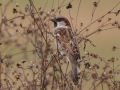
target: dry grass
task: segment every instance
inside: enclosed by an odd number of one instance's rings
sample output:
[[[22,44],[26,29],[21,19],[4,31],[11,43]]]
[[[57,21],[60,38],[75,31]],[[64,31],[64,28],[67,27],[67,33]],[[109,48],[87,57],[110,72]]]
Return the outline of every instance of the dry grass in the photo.
[[[120,72],[120,67],[118,62],[119,58],[113,56],[112,55],[110,59],[106,59],[98,54],[92,53],[92,51],[87,52],[83,55],[81,60],[78,60],[78,65],[79,73],[78,71],[79,79],[79,83],[76,85],[72,82],[70,74],[69,65],[68,61],[66,61],[65,57],[61,56],[57,49],[54,48],[53,37],[51,30],[52,30],[51,25],[52,24],[49,19],[57,14],[61,14],[60,10],[64,7],[69,11],[69,15],[72,27],[78,42],[79,47],[82,42],[84,45],[83,49],[85,50],[87,43],[90,43],[93,47],[97,47],[93,43],[89,38],[91,36],[95,34],[106,30],[110,30],[114,28],[120,31],[120,23],[117,21],[112,21],[112,17],[105,17],[108,15],[114,14],[114,17],[119,17],[120,10],[115,10],[120,3],[119,2],[111,9],[103,15],[95,20],[93,20],[94,14],[96,11],[100,2],[100,0],[93,2],[93,7],[92,16],[89,25],[83,27],[84,22],[80,24],[80,28],[77,30],[77,25],[78,21],[77,20],[78,16],[79,9],[80,11],[81,0],[79,2],[78,8],[76,13],[75,22],[75,27],[72,21],[73,18],[71,14],[72,3],[74,0],[69,1],[66,4],[64,0],[58,3],[57,9],[53,8],[54,0],[53,1],[51,9],[48,13],[45,10],[48,0],[46,0],[45,8],[36,8],[32,0],[29,0],[29,3],[24,7],[24,11],[21,10],[20,6],[16,1],[16,5],[13,9],[12,13],[16,15],[16,16],[8,20],[5,14],[9,5],[13,0],[9,0],[4,9],[2,7],[2,3],[0,3],[1,13],[2,18],[0,24],[0,43],[1,47],[0,58],[0,90],[86,90],[86,86],[88,90],[120,90],[120,80],[116,79]],[[99,23],[99,27],[94,31],[89,33],[92,25],[97,22]],[[113,46],[112,48],[112,52],[119,51],[119,47]],[[10,52],[5,53],[4,51],[11,46],[14,46]],[[17,62],[14,61],[18,59],[14,58],[16,56],[22,54]],[[12,50],[17,50],[15,54],[12,54]],[[32,47],[32,49],[28,51],[28,47]],[[18,23],[21,21],[23,23]]]

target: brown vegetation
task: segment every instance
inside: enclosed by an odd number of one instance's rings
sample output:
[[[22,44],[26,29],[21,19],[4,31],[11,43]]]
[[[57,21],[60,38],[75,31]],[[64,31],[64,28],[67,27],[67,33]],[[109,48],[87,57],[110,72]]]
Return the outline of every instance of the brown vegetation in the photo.
[[[16,6],[13,9],[12,13],[16,15],[16,16],[10,19],[7,18],[5,14],[7,12],[7,8],[9,8],[9,4],[14,1],[13,0],[9,0],[9,1],[5,6],[3,10],[2,5],[2,3],[0,3],[1,18],[0,27],[0,48],[2,48],[0,51],[0,90],[86,90],[83,88],[86,88],[88,84],[88,90],[120,90],[120,80],[116,79],[120,72],[120,67],[118,62],[119,58],[112,56],[111,57],[111,58],[107,60],[103,57],[101,57],[98,52],[98,54],[92,53],[92,51],[85,52],[85,55],[80,55],[82,56],[82,60],[78,60],[79,76],[79,83],[76,85],[72,82],[70,74],[69,65],[68,61],[62,56],[60,54],[56,48],[54,48],[53,37],[51,30],[52,30],[51,26],[52,24],[49,19],[54,16],[58,13],[61,14],[60,10],[64,7],[65,8],[69,11],[69,15],[75,36],[77,38],[78,44],[79,46],[82,42],[84,45],[83,49],[85,50],[87,43],[90,43],[93,47],[97,47],[93,43],[89,38],[91,36],[97,33],[99,33],[106,30],[110,30],[114,28],[115,28],[120,31],[120,23],[117,21],[110,21],[113,19],[110,17],[106,17],[107,15],[114,14],[116,18],[117,17],[119,16],[120,10],[115,10],[118,5],[120,5],[120,2],[119,2],[105,14],[95,20],[93,20],[94,14],[99,5],[99,4],[101,0],[96,1],[98,2],[93,2],[93,9],[90,24],[83,28],[83,23],[80,24],[80,29],[77,29],[77,23],[78,13],[80,8],[81,2],[81,0],[79,2],[77,13],[76,17],[74,18],[76,21],[75,27],[72,22],[73,17],[71,15],[71,9],[74,5],[71,4],[76,0],[72,0],[66,3],[63,2],[67,0],[63,0],[60,4],[59,0],[58,1],[59,3],[57,9],[53,8],[54,2],[54,0],[52,4],[51,11],[47,12],[45,10],[48,0],[46,0],[46,3],[44,8],[39,7],[37,9],[32,0],[29,0],[29,3],[24,7],[24,11],[21,10],[19,3],[15,2]],[[90,31],[90,26],[96,23],[96,22],[99,23],[99,27],[91,33],[87,33]],[[11,46],[13,46],[12,51],[11,49],[10,52],[3,54],[5,50]],[[114,45],[111,49],[115,52],[117,50],[119,50],[119,48],[115,46]],[[22,54],[22,56],[20,56],[19,61],[15,58],[14,57]],[[12,52],[13,50],[17,50],[16,51],[13,55]],[[29,46],[33,48],[28,50]],[[106,21],[101,22],[104,18]],[[26,22],[26,25],[22,23]],[[93,63],[94,60],[97,63]],[[31,56],[33,57],[35,58],[31,58]],[[103,89],[106,88],[108,89]]]

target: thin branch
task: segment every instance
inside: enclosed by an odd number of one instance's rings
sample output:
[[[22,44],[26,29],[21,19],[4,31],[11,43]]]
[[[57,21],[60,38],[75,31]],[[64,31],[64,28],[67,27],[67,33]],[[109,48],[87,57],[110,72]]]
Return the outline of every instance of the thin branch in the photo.
[[[108,12],[94,21],[89,24],[89,25],[84,28],[79,32],[78,32],[77,36],[78,35],[88,27],[90,26],[100,19],[104,17],[110,13],[111,13],[111,11],[117,7],[120,3],[120,2],[118,3]]]
[[[79,2],[79,3],[77,11],[76,19],[75,26],[75,31],[77,27],[77,22],[78,18],[77,20],[79,11],[80,8],[81,0]]]

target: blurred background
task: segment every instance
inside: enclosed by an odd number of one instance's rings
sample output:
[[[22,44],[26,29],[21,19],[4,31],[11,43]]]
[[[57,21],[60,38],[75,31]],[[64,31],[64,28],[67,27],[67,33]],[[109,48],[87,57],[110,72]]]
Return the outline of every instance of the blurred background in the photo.
[[[33,0],[34,6],[35,4],[36,9],[45,10],[43,11],[49,14],[51,10],[52,9],[57,10],[59,4],[64,3],[60,9],[54,14],[57,16],[61,15],[62,16],[67,17],[71,23],[75,31],[76,28],[78,32],[85,28],[87,26],[92,22],[98,19],[102,21],[97,21],[91,25],[90,26],[88,31],[87,31],[87,27],[83,32],[79,33],[84,36],[88,35],[98,29],[102,24],[107,23],[112,23],[116,22],[120,24],[120,15],[119,13],[116,17],[115,11],[116,13],[120,8],[120,4],[116,7],[115,7],[119,2],[119,0],[81,0],[81,4],[80,0]],[[21,15],[18,13],[13,13],[13,9],[16,8],[17,10],[21,10],[25,15],[29,15],[31,13],[25,11],[26,6],[29,5],[29,0],[0,0],[0,5],[1,3],[0,10],[0,20],[2,23],[2,18],[7,18],[9,24],[13,21],[17,23],[13,24],[12,26],[11,24],[9,30],[6,25],[2,25],[1,29],[4,33],[4,36],[0,38],[0,43],[1,43],[0,47],[1,57],[4,58],[13,55],[13,56],[10,62],[15,64],[26,60],[30,62],[33,60],[37,60],[35,61],[39,62],[38,54],[34,54],[35,47],[34,47],[26,36],[22,35],[22,31],[20,27],[16,27],[14,26],[15,24],[20,25],[22,24],[22,27],[29,26],[30,22],[29,17],[28,17],[23,20],[20,18],[13,19],[14,17],[18,17]],[[104,31],[98,32],[88,37],[88,38],[95,46],[95,47],[90,44],[91,43],[86,43],[86,47],[84,51],[84,42],[80,43],[79,48],[80,46],[80,52],[81,56],[84,56],[86,51],[97,54],[100,56],[105,58],[106,60],[111,58],[112,57],[120,58],[120,28],[116,28],[108,29],[112,26],[107,26],[109,27],[103,27]],[[69,11],[66,7],[70,1],[72,6],[72,7]],[[107,14],[104,18],[100,18],[100,17],[104,15],[111,10],[112,9],[112,14]],[[51,32],[53,28],[53,24],[47,19],[50,25],[50,32]],[[99,2],[96,8],[95,8],[94,4],[95,2]],[[117,50],[115,51],[111,48],[115,47],[113,46],[117,47]],[[11,68],[7,69],[8,73],[11,72]],[[97,63],[98,61],[93,60],[92,64],[93,63]],[[112,19],[108,22],[105,22],[110,18]],[[88,90],[86,86],[83,90]],[[12,66],[10,67],[16,68],[16,66]],[[120,79],[120,76],[116,78]],[[120,64],[119,60],[116,64],[117,65],[119,61]],[[81,27],[81,23],[83,24]],[[80,4],[80,6],[79,6],[79,2]],[[18,7],[15,6],[18,5]],[[71,19],[72,16],[72,21]],[[53,46],[54,48],[54,43]],[[79,11],[78,10],[79,7]]]

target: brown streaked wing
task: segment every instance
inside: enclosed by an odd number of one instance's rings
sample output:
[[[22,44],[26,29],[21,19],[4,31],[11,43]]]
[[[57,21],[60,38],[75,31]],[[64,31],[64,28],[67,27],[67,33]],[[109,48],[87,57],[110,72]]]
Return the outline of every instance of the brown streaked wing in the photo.
[[[69,54],[73,55],[73,58],[74,56],[76,60],[79,59],[80,59],[80,55],[79,50],[73,37],[72,32],[73,31],[69,31],[72,29],[66,28],[57,28],[57,30],[55,32],[57,41],[66,49],[66,53]]]

